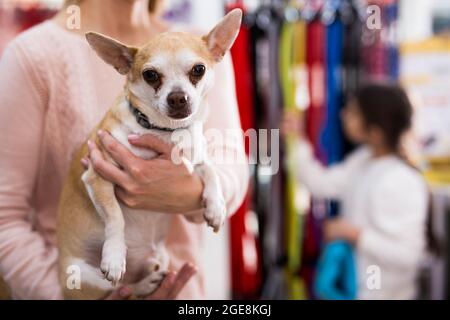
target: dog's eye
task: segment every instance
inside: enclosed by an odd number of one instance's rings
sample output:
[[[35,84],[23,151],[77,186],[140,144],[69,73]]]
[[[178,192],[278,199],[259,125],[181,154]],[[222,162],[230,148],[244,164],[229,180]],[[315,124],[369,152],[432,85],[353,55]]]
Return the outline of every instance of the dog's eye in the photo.
[[[145,70],[143,73],[143,77],[146,82],[150,84],[153,84],[159,81],[160,79],[160,75],[154,70]]]
[[[205,74],[206,68],[205,66],[201,64],[198,64],[194,66],[191,71],[191,75],[195,77],[201,77]]]

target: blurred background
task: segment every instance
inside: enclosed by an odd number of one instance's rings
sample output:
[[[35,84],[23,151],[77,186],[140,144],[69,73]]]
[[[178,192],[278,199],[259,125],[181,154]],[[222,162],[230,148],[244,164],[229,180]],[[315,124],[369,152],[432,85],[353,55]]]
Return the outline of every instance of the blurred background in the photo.
[[[244,23],[232,51],[242,128],[278,128],[283,105],[294,106],[306,114],[308,135],[323,163],[329,165],[341,160],[353,148],[344,137],[339,122],[339,112],[346,100],[362,81],[370,79],[399,80],[405,85],[413,101],[415,110],[414,129],[408,142],[409,156],[423,172],[430,186],[433,212],[432,229],[442,250],[441,256],[431,256],[424,262],[420,279],[420,299],[448,299],[450,293],[449,268],[450,194],[450,0],[392,0],[380,1],[341,0],[305,1],[262,0],[234,1],[212,0],[169,0],[164,18],[174,22],[189,24],[205,30],[212,26],[229,10],[236,7],[244,9]],[[310,198],[307,192],[299,188],[291,188],[287,182],[291,173],[286,168],[274,176],[262,175],[264,165],[251,166],[250,188],[244,203],[229,221],[226,231],[218,235],[206,234],[208,244],[205,255],[207,292],[209,298],[222,299],[316,299],[312,284],[322,242],[322,225],[326,216],[338,214],[335,204]],[[17,34],[53,16],[63,4],[63,0],[0,0],[0,53]],[[377,5],[380,10],[381,23],[378,27],[370,22],[370,5]],[[285,53],[294,51],[295,59]]]

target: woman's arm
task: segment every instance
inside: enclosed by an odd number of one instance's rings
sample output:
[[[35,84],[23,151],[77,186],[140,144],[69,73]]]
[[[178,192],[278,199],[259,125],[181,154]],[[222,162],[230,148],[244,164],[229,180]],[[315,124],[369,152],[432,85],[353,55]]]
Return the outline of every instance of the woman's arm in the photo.
[[[378,182],[371,196],[370,226],[361,230],[357,243],[358,250],[370,256],[381,264],[403,268],[409,268],[418,264],[425,248],[425,230],[428,196],[425,183],[420,178],[402,173],[393,173]]]
[[[48,244],[40,234],[34,230],[32,225],[29,221],[29,216],[33,210],[32,203],[40,152],[46,101],[46,95],[38,74],[33,73],[35,69],[21,47],[15,43],[6,49],[0,61],[0,126],[1,130],[0,143],[0,273],[10,287],[15,298],[30,299],[55,299],[61,297],[57,273],[57,252],[56,248]]]

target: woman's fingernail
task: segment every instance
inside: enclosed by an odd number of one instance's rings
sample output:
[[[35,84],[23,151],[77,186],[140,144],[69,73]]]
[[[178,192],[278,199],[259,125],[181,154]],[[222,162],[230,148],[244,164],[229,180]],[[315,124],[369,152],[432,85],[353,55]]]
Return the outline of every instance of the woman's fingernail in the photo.
[[[128,134],[128,139],[131,140],[137,140],[139,137],[139,135],[134,134],[130,134],[129,136]]]
[[[102,138],[104,135],[104,131],[102,130],[98,130],[97,133],[98,136]]]
[[[125,286],[126,287],[122,287],[119,291],[119,294],[120,296],[126,298],[124,297],[128,297],[132,293],[130,288]]]
[[[82,166],[83,165],[87,167],[89,164],[87,159],[85,158],[81,159]]]
[[[90,140],[88,140],[87,143],[89,150],[92,151],[92,146],[93,148],[92,141]]]

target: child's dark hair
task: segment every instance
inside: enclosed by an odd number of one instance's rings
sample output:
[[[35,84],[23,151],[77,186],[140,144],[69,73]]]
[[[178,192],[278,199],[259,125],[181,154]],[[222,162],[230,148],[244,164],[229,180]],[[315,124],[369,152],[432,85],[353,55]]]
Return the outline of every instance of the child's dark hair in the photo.
[[[410,128],[412,119],[412,106],[406,92],[400,86],[393,84],[370,83],[364,85],[356,92],[355,97],[357,103],[364,120],[366,126],[375,126],[381,129],[384,134],[388,147],[393,151],[397,153],[399,152],[402,135]]]

